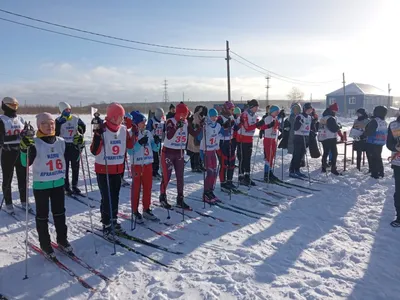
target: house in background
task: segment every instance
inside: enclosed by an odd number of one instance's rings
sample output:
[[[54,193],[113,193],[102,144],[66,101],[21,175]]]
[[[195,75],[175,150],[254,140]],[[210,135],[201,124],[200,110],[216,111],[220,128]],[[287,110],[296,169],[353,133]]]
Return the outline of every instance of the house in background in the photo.
[[[337,90],[326,95],[326,105],[327,107],[333,103],[338,103],[339,107],[339,112],[350,115],[355,115],[356,110],[361,107],[365,108],[368,113],[372,112],[374,107],[378,105],[384,105],[388,107],[391,106],[391,100],[386,92],[374,86],[367,84],[356,83],[352,83],[345,86],[346,99],[344,99],[343,87]],[[346,101],[346,112],[345,108],[344,101]]]

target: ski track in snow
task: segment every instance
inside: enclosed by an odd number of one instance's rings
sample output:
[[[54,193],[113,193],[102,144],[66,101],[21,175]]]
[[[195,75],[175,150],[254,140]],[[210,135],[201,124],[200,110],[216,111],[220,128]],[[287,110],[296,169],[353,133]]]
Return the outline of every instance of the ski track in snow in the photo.
[[[154,212],[163,221],[184,226],[185,228],[169,228],[163,225],[147,222],[149,227],[168,234],[176,240],[171,240],[156,234],[138,224],[136,231],[130,232],[130,222],[120,219],[128,233],[183,253],[179,256],[121,239],[138,250],[176,268],[178,271],[161,267],[138,255],[128,252],[117,246],[117,254],[112,256],[113,245],[95,237],[98,254],[94,254],[93,237],[84,231],[81,226],[90,226],[88,208],[74,200],[66,197],[66,210],[70,241],[79,257],[114,281],[108,284],[57,251],[58,258],[98,290],[91,294],[72,278],[39,255],[29,251],[28,260],[28,280],[23,280],[25,264],[25,222],[17,222],[4,212],[0,212],[0,292],[14,299],[248,299],[399,299],[400,289],[397,278],[400,258],[398,232],[388,225],[394,216],[393,200],[394,186],[391,169],[385,158],[391,155],[384,146],[383,156],[385,160],[385,179],[375,180],[366,175],[366,166],[361,172],[357,172],[354,165],[348,165],[348,171],[341,177],[320,175],[320,159],[309,159],[312,177],[327,180],[326,184],[312,184],[322,191],[307,195],[292,189],[269,187],[297,197],[291,200],[282,200],[280,207],[268,207],[251,198],[240,195],[232,195],[232,203],[265,215],[261,221],[215,207],[203,209],[203,203],[186,199],[193,208],[231,222],[241,223],[241,227],[188,212],[192,217],[199,217],[200,221],[186,218],[182,223],[182,216],[172,211],[170,220],[166,220],[166,210],[154,206]],[[187,165],[185,176],[185,195],[201,197],[203,182],[203,175],[190,173]],[[120,199],[120,212],[130,214],[130,188],[121,188]],[[260,147],[255,157],[254,178],[262,178],[263,155]],[[30,214],[29,231],[30,240],[38,244],[34,221]],[[100,226],[99,202],[94,202],[93,221],[96,226]],[[171,184],[168,188],[169,202],[175,203],[176,186]],[[281,177],[281,153],[278,149],[276,165],[276,176]],[[91,197],[101,199],[93,172],[94,191],[88,193]],[[159,182],[153,182],[153,200],[158,200]],[[283,165],[286,178],[291,156],[285,155]],[[229,196],[219,192],[218,182],[216,192],[224,202],[230,203]],[[13,180],[13,198],[18,200],[17,181]],[[267,196],[262,192],[252,188],[250,192],[261,197]],[[352,119],[341,119],[347,129],[352,123]],[[18,217],[25,220],[25,213],[16,209]],[[54,226],[50,224],[51,239],[55,240]],[[91,116],[83,115],[83,120],[89,125]],[[339,170],[343,164],[343,156],[338,156]],[[26,120],[34,121],[34,116],[25,115]],[[78,185],[84,190],[82,176]],[[88,150],[91,167],[94,160]],[[30,189],[30,202],[34,203],[33,195]],[[258,183],[259,187],[267,187],[266,183]],[[295,182],[307,186],[308,182]],[[91,138],[88,130],[87,144]]]

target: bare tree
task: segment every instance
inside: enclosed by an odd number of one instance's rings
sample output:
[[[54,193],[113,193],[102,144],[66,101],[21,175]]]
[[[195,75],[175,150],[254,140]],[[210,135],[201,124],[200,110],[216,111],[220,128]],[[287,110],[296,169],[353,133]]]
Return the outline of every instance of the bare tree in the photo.
[[[294,101],[296,102],[300,100],[303,100],[304,96],[304,92],[302,92],[299,88],[295,87],[292,87],[292,88],[288,94],[287,93],[287,98],[292,101]]]

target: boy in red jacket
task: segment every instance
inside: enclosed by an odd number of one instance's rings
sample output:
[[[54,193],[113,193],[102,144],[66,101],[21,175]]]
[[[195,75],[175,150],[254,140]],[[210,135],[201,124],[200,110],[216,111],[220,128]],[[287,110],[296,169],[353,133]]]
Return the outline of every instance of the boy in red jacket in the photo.
[[[97,180],[102,198],[100,209],[101,213],[101,221],[103,224],[103,236],[109,239],[113,239],[112,230],[112,221],[116,232],[122,231],[121,225],[117,222],[117,218],[119,199],[119,195],[121,184],[121,175],[124,171],[124,164],[126,149],[132,149],[134,140],[127,132],[127,128],[122,123],[125,112],[123,107],[118,103],[111,103],[107,108],[105,121],[100,128],[95,131],[90,149],[92,154],[95,155],[95,171],[97,175]],[[107,175],[109,178],[109,187],[107,183]],[[112,212],[110,212],[110,202],[111,200]],[[111,196],[109,200],[109,191]]]

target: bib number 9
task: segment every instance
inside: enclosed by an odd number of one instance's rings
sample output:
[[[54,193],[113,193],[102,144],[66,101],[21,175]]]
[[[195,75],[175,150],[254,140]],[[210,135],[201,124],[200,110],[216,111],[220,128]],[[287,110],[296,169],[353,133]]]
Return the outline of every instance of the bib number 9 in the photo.
[[[118,145],[114,145],[112,148],[112,151],[113,155],[118,155],[120,152],[120,147]]]

